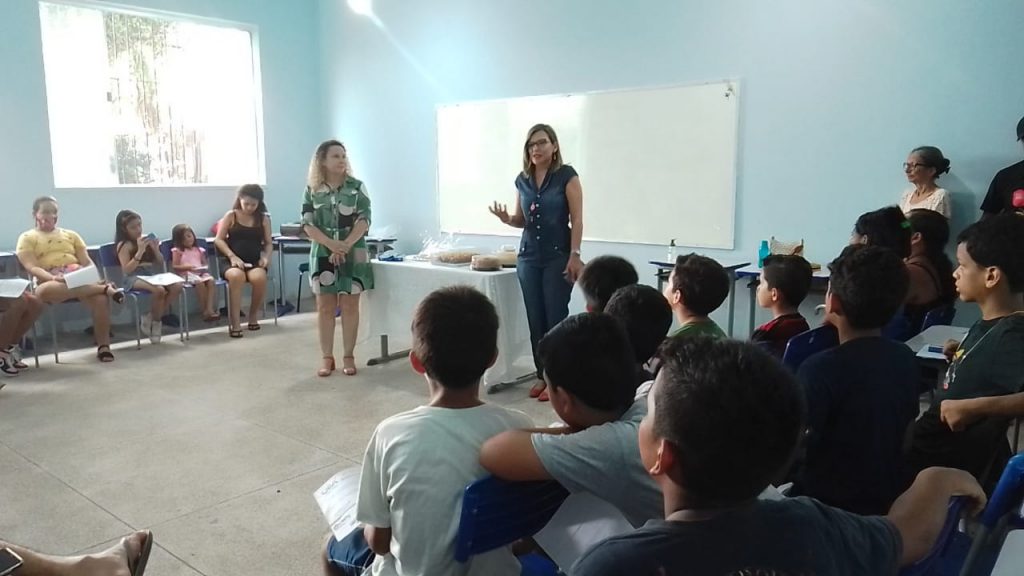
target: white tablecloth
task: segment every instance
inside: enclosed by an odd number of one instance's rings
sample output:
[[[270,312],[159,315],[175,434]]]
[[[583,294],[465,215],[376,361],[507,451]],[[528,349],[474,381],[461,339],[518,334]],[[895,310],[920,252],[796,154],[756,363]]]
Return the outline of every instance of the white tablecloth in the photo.
[[[372,266],[375,277],[375,288],[365,294],[361,312],[367,323],[360,327],[363,335],[376,339],[381,335],[388,335],[390,339],[405,343],[411,341],[410,328],[413,314],[418,303],[433,290],[451,285],[467,285],[478,289],[494,303],[500,320],[498,339],[499,355],[493,367],[485,373],[484,382],[489,385],[512,379],[522,375],[514,372],[513,367],[516,361],[530,352],[529,330],[524,304],[515,269],[508,269],[496,272],[477,272],[465,267],[436,266],[425,262],[383,262],[373,261]]]

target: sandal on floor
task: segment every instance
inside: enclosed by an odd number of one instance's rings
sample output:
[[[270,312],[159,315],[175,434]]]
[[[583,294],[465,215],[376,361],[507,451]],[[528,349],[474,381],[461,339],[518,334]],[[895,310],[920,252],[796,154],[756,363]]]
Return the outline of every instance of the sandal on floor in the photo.
[[[257,331],[261,329],[261,327],[259,323],[254,321],[255,322],[249,322],[247,326],[249,331]]]
[[[101,362],[106,363],[113,362],[115,358],[110,349],[110,345],[102,345],[97,348],[97,359]]]
[[[213,314],[204,314],[203,319],[206,322],[212,323],[220,320],[220,314],[215,313]]]
[[[145,539],[142,544],[142,547],[138,556],[133,560],[129,555],[128,562],[129,572],[131,576],[143,576],[151,553],[153,542],[153,533],[147,530],[145,533]],[[130,552],[125,544],[126,554]]]
[[[240,328],[238,329],[230,328],[229,326],[229,337],[234,338],[241,338],[244,336],[243,332]]]
[[[355,365],[355,360],[354,356],[343,356],[343,365],[342,373],[348,376],[353,376],[357,374],[357,369]]]
[[[330,375],[336,368],[335,360],[333,356],[324,356],[322,359],[329,362],[325,362],[326,365],[319,368],[317,372],[317,376],[322,377],[326,377]]]

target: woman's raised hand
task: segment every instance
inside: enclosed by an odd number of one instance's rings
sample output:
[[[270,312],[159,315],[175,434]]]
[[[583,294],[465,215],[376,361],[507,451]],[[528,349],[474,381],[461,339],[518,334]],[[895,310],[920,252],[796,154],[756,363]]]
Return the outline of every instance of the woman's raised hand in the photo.
[[[510,221],[510,217],[507,210],[507,206],[503,204],[499,204],[498,202],[494,202],[492,206],[489,209],[490,213],[497,217],[501,222],[508,225]]]

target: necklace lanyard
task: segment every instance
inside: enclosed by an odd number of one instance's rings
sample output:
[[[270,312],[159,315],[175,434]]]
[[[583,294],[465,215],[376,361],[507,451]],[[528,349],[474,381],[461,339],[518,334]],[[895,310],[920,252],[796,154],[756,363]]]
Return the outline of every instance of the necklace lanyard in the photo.
[[[963,349],[963,342],[960,343],[947,370],[946,377],[943,383],[943,390],[948,390],[955,381],[956,373],[958,369],[971,353],[994,331],[1006,320],[1011,317],[1024,314],[1024,312],[1014,312],[1002,318],[984,334],[968,349]]]

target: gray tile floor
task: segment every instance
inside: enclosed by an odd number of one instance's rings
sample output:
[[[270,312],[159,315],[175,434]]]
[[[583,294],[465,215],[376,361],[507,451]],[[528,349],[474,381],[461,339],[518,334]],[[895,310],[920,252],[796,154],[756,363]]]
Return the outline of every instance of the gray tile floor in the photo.
[[[265,321],[263,330],[238,341],[228,339],[224,328],[194,334],[187,347],[167,335],[159,346],[115,346],[117,361],[109,366],[96,363],[92,349],[62,354],[59,366],[44,357],[42,366],[10,380],[0,392],[0,537],[46,552],[64,554],[102,549],[131,529],[152,528],[157,545],[148,572],[157,576],[224,576],[258,574],[318,575],[318,552],[327,528],[312,497],[313,490],[340,468],[358,464],[373,427],[385,417],[425,402],[425,385],[404,360],[373,368],[361,367],[359,376],[349,378],[337,373],[324,380],[314,375],[319,356],[312,315],[282,317],[280,327]],[[550,407],[527,398],[527,384],[489,396],[485,399],[524,410],[540,424],[555,420]],[[357,353],[364,362],[374,352],[368,344]]]

